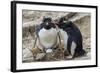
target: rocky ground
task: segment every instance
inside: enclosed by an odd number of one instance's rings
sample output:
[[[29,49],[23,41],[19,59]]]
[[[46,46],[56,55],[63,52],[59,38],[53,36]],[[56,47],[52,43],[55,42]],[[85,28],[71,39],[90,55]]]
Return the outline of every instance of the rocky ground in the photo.
[[[34,43],[35,37],[34,39],[35,35],[34,33],[35,31],[35,26],[40,24],[43,18],[46,17],[52,17],[53,20],[57,22],[59,19],[60,18],[64,16],[66,16],[66,19],[73,22],[74,23],[75,23],[80,30],[82,34],[83,38],[83,46],[87,53],[85,56],[76,58],[73,60],[77,60],[90,59],[91,57],[90,46],[91,46],[90,44],[91,40],[90,42],[91,36],[90,38],[91,34],[91,31],[90,33],[91,27],[90,29],[91,25],[90,26],[91,22],[90,24],[91,15],[88,13],[81,13],[65,12],[53,12],[35,11],[23,10],[23,37],[22,41],[23,45],[23,62],[27,62],[42,61],[50,61],[63,60],[62,55],[63,55],[62,52],[58,52],[58,51],[52,54],[44,54],[46,53],[39,51],[41,50],[35,49],[33,50]],[[67,60],[65,57],[64,60]]]

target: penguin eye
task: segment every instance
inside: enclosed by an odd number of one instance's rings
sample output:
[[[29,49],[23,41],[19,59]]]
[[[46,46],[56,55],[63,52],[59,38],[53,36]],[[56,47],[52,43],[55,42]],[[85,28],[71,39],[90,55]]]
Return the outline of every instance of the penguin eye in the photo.
[[[45,18],[44,17],[43,22],[51,22],[53,20],[50,18]]]

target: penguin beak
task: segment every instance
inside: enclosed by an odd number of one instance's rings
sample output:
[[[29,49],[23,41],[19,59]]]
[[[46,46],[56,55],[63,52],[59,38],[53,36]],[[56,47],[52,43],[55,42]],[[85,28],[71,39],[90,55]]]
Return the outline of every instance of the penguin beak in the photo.
[[[49,24],[47,21],[46,23],[47,27]]]
[[[49,30],[51,27],[50,23],[49,22],[45,22],[45,24],[44,28]]]

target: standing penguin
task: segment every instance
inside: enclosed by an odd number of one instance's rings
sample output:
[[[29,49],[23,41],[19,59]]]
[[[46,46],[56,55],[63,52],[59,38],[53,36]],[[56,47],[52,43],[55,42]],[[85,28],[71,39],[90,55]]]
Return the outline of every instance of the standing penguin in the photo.
[[[83,40],[82,39],[82,35],[80,31],[75,24],[74,25],[71,21],[67,21],[65,17],[62,17],[59,22],[58,25],[58,26],[60,30],[61,37],[64,43],[65,52],[67,50],[70,55],[69,54],[68,58],[73,58],[84,55],[85,53],[85,51],[83,49],[83,45],[82,44]]]
[[[49,52],[53,52],[53,47],[54,49],[57,45],[57,31],[55,26],[53,22],[52,24],[52,19],[50,18],[44,18],[42,22],[39,26],[37,26],[36,32],[38,39],[37,46],[38,48],[44,50],[47,54]]]

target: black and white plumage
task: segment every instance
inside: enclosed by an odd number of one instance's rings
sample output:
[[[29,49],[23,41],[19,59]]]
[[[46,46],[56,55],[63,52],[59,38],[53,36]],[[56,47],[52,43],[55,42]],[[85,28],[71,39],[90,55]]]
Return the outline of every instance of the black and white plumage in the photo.
[[[62,40],[63,39],[65,51],[66,49],[68,51],[70,55],[69,58],[72,58],[84,55],[85,54],[85,50],[84,52],[82,43],[83,42],[82,35],[80,31],[75,24],[74,24],[70,21],[68,21],[64,18],[66,17],[62,17],[59,22],[58,25],[60,32]]]
[[[36,31],[38,39],[38,47],[41,49],[46,51],[47,52],[52,52],[54,47],[58,46],[57,45],[57,31],[55,26],[52,22],[52,19],[50,18],[44,18],[42,23],[37,27]]]

